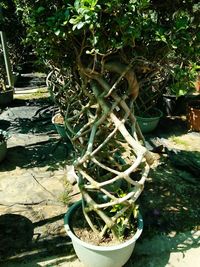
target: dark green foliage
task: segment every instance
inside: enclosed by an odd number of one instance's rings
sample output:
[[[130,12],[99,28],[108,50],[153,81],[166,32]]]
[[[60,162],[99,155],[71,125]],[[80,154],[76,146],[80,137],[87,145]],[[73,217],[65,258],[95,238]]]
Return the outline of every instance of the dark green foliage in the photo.
[[[200,56],[200,32],[199,25],[200,9],[198,1],[183,1],[177,0],[173,1],[141,0],[137,1],[133,0],[126,1],[120,0],[107,1],[103,0],[92,0],[56,1],[50,2],[46,0],[39,1],[29,0],[15,0],[18,13],[22,16],[27,29],[27,41],[35,47],[41,61],[45,61],[49,65],[58,67],[64,69],[69,66],[76,68],[78,58],[85,64],[89,65],[95,63],[101,65],[102,59],[116,57],[127,63],[133,58],[137,56],[143,57],[152,62],[158,62],[171,68],[182,72],[181,79],[185,80],[186,70],[190,71],[194,63],[198,64]],[[177,82],[172,79],[171,83]]]
[[[11,62],[12,65],[16,66],[18,63],[23,61],[24,59],[25,46],[23,44],[23,40],[25,37],[25,32],[26,34],[25,28],[22,24],[21,19],[22,19],[16,11],[16,7],[14,1],[10,0],[9,1],[3,0],[2,0],[0,4],[0,6],[2,9],[2,16],[0,16],[0,21],[1,29],[5,32],[9,50],[9,54]]]

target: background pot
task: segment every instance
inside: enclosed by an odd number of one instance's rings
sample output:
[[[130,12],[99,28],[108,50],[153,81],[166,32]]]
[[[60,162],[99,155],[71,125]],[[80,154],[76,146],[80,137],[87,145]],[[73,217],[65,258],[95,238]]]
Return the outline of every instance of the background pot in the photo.
[[[114,246],[98,246],[87,243],[81,240],[73,233],[72,226],[72,215],[81,204],[81,200],[72,205],[69,209],[66,214],[64,218],[64,224],[66,231],[68,235],[72,240],[73,246],[78,257],[81,261],[86,267],[121,267],[127,262],[131,255],[133,251],[135,244],[136,240],[138,239],[142,232],[143,226],[143,221],[141,215],[139,215],[138,220],[138,228],[135,234],[132,238],[125,242]]]
[[[163,109],[164,113],[168,116],[171,116],[175,114],[175,112],[177,104],[177,97],[175,95],[171,95],[163,94]]]
[[[8,142],[4,141],[0,143],[0,162],[3,161],[4,157],[5,158],[7,150],[7,143]]]
[[[155,111],[155,116],[149,117],[151,116],[147,117],[136,116],[136,118],[142,132],[143,133],[147,133],[151,132],[156,129],[157,125],[158,125],[159,121],[163,114],[159,109],[155,108],[153,109],[151,109]]]
[[[1,106],[3,107],[8,105],[13,101],[13,97],[14,93],[13,89],[11,89],[4,91],[0,91],[0,106]]]
[[[162,109],[165,115],[170,116],[174,116],[184,114],[186,114],[186,111],[187,99],[186,95],[183,95],[179,96],[163,94],[162,99]]]
[[[52,118],[52,123],[54,124],[57,131],[60,136],[65,139],[68,140],[68,135],[67,137],[66,130],[64,125],[64,121],[63,123],[60,121],[63,121],[59,119],[60,122],[57,122],[57,119],[62,117],[60,113],[55,114]]]
[[[195,100],[197,101],[192,101],[188,103],[187,114],[188,125],[190,130],[192,130],[200,132],[200,100]]]

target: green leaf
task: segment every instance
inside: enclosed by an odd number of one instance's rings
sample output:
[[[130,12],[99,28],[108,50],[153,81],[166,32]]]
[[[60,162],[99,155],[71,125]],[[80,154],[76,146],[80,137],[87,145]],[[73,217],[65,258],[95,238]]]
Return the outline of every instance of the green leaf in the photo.
[[[81,21],[77,24],[76,25],[77,29],[81,29],[85,24],[85,23]]]
[[[175,24],[177,29],[180,30],[187,29],[188,27],[188,18],[186,17],[182,17],[178,19]]]
[[[75,18],[71,18],[69,21],[70,23],[75,25],[76,24],[79,22],[79,17],[73,17]]]
[[[74,5],[74,6],[77,11],[80,5],[80,0],[75,0]]]
[[[59,28],[58,30],[55,31],[55,35],[56,33],[57,37],[60,33],[61,32]]]
[[[37,10],[36,12],[39,14],[44,12],[45,10],[46,9],[42,6],[40,6]]]
[[[65,16],[65,18],[69,18],[70,14],[68,9],[67,9],[64,14]]]

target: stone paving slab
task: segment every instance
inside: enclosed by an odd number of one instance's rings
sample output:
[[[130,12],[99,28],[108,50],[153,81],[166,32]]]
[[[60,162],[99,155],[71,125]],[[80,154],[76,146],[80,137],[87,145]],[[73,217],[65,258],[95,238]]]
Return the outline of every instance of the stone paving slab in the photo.
[[[67,159],[70,152],[68,145],[65,141],[60,138],[51,122],[50,114],[47,109],[40,117],[40,110],[44,107],[48,106],[46,103],[34,105],[31,101],[26,102],[22,101],[23,105],[6,109],[0,114],[0,124],[10,133],[10,137],[7,142],[8,149],[6,157],[0,164],[0,224],[10,214],[9,220],[3,222],[8,225],[8,231],[18,233],[19,229],[16,228],[17,220],[27,219],[33,229],[32,243],[24,246],[22,251],[28,253],[33,250],[37,251],[39,246],[44,250],[44,244],[48,245],[50,251],[60,243],[61,246],[65,246],[66,236],[63,225],[63,217],[68,205],[64,201],[65,194],[72,194],[77,193],[77,187],[66,187],[67,183],[66,170]],[[23,225],[21,230],[22,236],[13,237],[11,244],[5,244],[3,240],[4,236],[0,235],[0,259],[12,256],[21,251],[16,249],[14,242],[20,242],[26,235],[27,225]],[[16,222],[12,220],[12,215],[17,215]],[[53,131],[49,133],[49,128]],[[45,126],[40,125],[44,122]]]
[[[174,236],[156,236],[151,239],[143,239],[141,236],[141,239],[137,241],[135,249],[131,258],[125,265],[124,267],[188,267],[199,266],[200,258],[199,250],[200,240],[200,231],[196,232],[187,232],[178,234]],[[78,267],[84,267],[84,265],[76,258],[75,254],[71,253],[67,255],[67,250],[65,255],[58,255],[46,257],[42,258],[36,257],[32,260],[27,262],[23,261],[16,260],[2,263],[1,267],[30,267],[43,266]],[[71,246],[70,244],[67,246]]]
[[[54,131],[49,134],[49,129],[53,130],[50,118],[47,117],[46,124],[40,132],[41,128],[37,126],[42,122],[33,121],[33,117],[41,106],[21,106],[20,108],[12,107],[0,114],[0,126],[2,120],[11,134],[11,137],[8,141],[8,152],[5,161],[0,164],[0,220],[4,215],[15,214],[28,219],[32,225],[33,229],[33,236],[30,244],[15,252],[15,245],[7,253],[7,259],[1,255],[2,248],[5,244],[0,244],[0,267],[36,267],[40,266],[49,267],[57,266],[64,267],[83,267],[83,265],[77,258],[73,250],[72,245],[65,232],[63,225],[63,217],[67,207],[61,200],[62,195],[65,191],[63,181],[66,181],[66,160],[69,152],[68,148]],[[188,267],[199,266],[200,260],[200,231],[175,234],[155,236],[148,240],[142,236],[137,242],[134,252],[131,258],[125,266],[126,267]],[[79,199],[78,190],[75,186],[71,194],[76,194],[72,201]],[[22,226],[20,240],[26,235],[26,231]],[[17,232],[16,224],[18,226],[17,219],[13,228]],[[200,137],[197,133],[197,139],[195,134],[194,142]],[[22,131],[24,126],[26,129],[25,133]],[[193,142],[193,148],[197,147]],[[23,123],[19,124],[20,118]],[[30,131],[26,130],[30,127]]]

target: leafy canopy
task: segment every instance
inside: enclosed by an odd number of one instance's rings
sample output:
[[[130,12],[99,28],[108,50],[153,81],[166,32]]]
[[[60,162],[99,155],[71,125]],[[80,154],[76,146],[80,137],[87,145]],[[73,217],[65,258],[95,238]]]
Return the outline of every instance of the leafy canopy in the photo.
[[[131,47],[131,53],[149,58],[153,60],[161,60],[165,61],[170,60],[178,61],[178,59],[185,60],[196,60],[199,56],[199,40],[200,35],[198,19],[199,17],[200,4],[196,1],[182,1],[178,0],[172,1],[144,0],[115,0],[111,1],[101,0],[68,0],[54,1],[50,2],[46,0],[37,1],[29,0],[15,0],[19,12],[23,12],[24,17],[24,21],[28,27],[28,40],[36,45],[38,53],[45,59],[60,58],[61,56],[68,57],[67,54],[75,55],[74,47],[80,49],[80,42],[84,40],[87,53],[94,53],[105,54],[114,52],[127,47]]]

